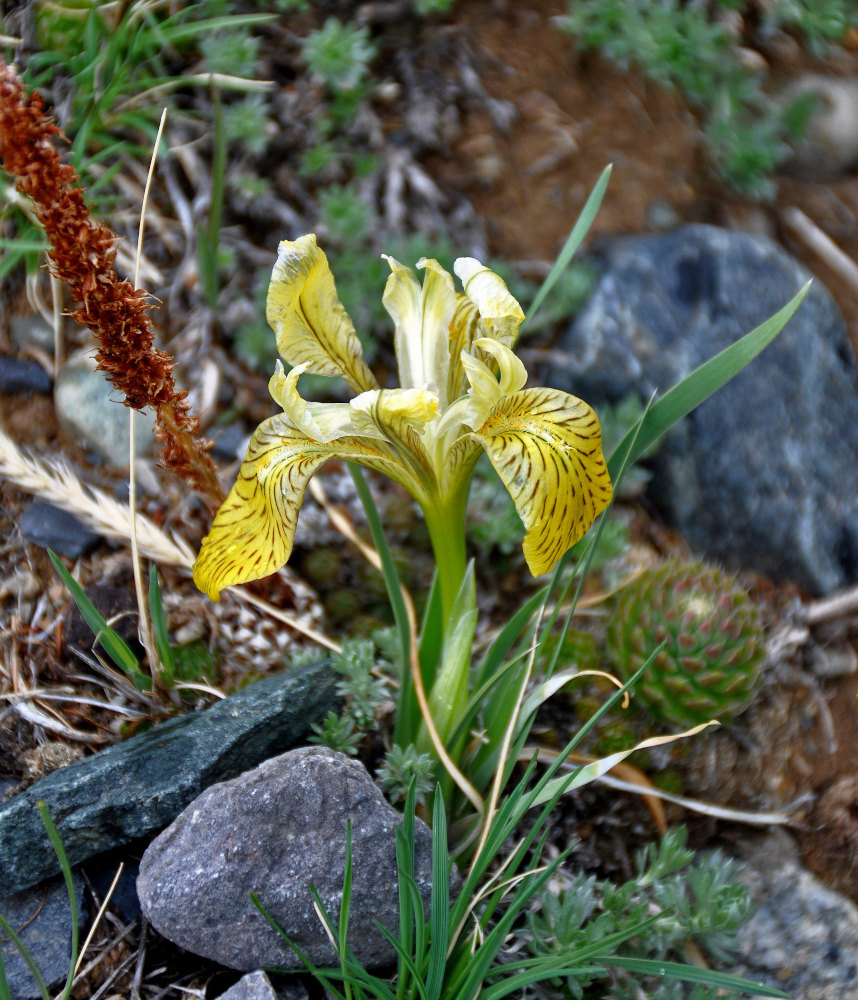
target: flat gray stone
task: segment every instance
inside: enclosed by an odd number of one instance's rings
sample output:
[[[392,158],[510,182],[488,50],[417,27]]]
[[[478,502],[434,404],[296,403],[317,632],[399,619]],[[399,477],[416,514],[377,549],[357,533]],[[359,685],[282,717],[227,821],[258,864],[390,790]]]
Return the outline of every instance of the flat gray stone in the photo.
[[[792,579],[813,593],[826,593],[858,580],[858,379],[842,316],[820,281],[816,280],[798,311],[776,340],[736,377],[672,430],[651,462],[650,498],[682,532],[695,551],[735,569],[751,568],[777,579]],[[615,402],[634,391],[646,401],[654,391],[660,394],[780,309],[811,276],[776,244],[764,237],[694,224],[664,235],[623,238],[610,246],[598,288],[563,339],[569,366],[554,366],[546,382],[579,395],[597,408],[600,402]]]
[[[103,540],[102,536],[92,531],[70,512],[60,509],[45,501],[36,499],[30,502],[21,513],[18,522],[22,535],[28,543],[52,549],[58,553],[72,559],[78,559],[90,552]]]
[[[99,371],[95,370],[95,359],[88,353],[79,353],[68,360],[59,371],[54,387],[54,401],[57,417],[64,430],[86,449],[95,453],[111,466],[118,469],[127,468],[129,457],[129,409],[121,401],[122,397]],[[155,446],[153,431],[155,419],[150,409],[137,413],[135,424],[135,454],[140,457]]]
[[[71,959],[71,914],[68,894],[63,876],[57,876],[37,886],[9,895],[0,895],[0,913],[20,936],[50,990],[64,983],[68,973]],[[18,948],[0,931],[0,945],[6,977],[13,1000],[28,1000],[42,996],[38,986]],[[83,882],[77,872],[73,872],[76,905],[79,925],[83,920]]]
[[[790,994],[793,1000],[844,1000],[858,996],[858,907],[850,900],[824,885],[802,865],[795,843],[784,830],[775,830],[759,838],[745,840],[741,850],[742,870],[739,878],[746,885],[757,908],[754,914],[738,933],[739,963],[731,972],[780,989]]]
[[[244,975],[241,979],[221,995],[220,1000],[278,1000],[278,996],[270,980],[264,971],[259,970]]]
[[[338,921],[345,869],[347,820],[351,822],[353,872],[348,941],[357,958],[370,968],[386,965],[397,958],[394,950],[378,928],[378,921],[395,934],[399,929],[395,831],[403,817],[387,803],[362,764],[352,758],[323,747],[306,747],[286,753],[231,781],[212,786],[198,798],[149,847],[142,858],[137,891],[144,915],[163,936],[189,951],[243,971],[261,967],[302,968],[300,960],[252,903],[249,895],[252,890],[274,920],[311,961],[320,966],[336,965],[336,954],[314,909],[311,887],[315,887],[330,917]],[[427,910],[431,884],[431,831],[419,818],[415,825],[415,879]]]
[[[0,883],[7,892],[25,888],[60,870],[58,862],[40,820],[36,802],[45,800],[73,865],[109,849],[155,833],[172,821],[204,788],[246,770],[300,742],[312,724],[337,706],[336,675],[322,662],[264,678],[201,712],[179,717],[49,775],[0,805]]]

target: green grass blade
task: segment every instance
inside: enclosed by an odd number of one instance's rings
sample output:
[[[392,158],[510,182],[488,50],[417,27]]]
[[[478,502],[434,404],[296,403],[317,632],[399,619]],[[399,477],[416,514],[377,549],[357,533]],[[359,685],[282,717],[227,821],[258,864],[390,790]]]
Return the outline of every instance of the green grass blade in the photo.
[[[4,917],[0,914],[0,929],[12,942],[21,955],[35,981],[41,997],[45,1000],[51,1000],[44,978],[30,952],[20,937]],[[2,979],[5,983],[5,970]]]
[[[108,624],[81,587],[74,579],[53,551],[48,549],[48,553],[55,569],[72,596],[85,621],[95,635],[97,640],[116,665],[127,674],[139,690],[150,690],[152,685],[151,678],[142,673],[136,656],[124,641]]]
[[[551,270],[533,300],[523,326],[532,321],[537,311],[559,277],[569,264],[578,248],[589,230],[601,204],[611,174],[612,166],[608,165],[603,171],[586,202]]]
[[[60,836],[44,801],[39,800],[37,804],[41,819],[58,859],[63,875],[69,900],[71,925],[71,954],[69,970],[64,988],[61,994],[61,998],[66,998],[70,995],[79,953],[79,925],[75,890],[72,870]]]
[[[430,901],[430,932],[431,936],[428,969],[426,981],[426,990],[429,1000],[439,1000],[443,986],[449,930],[449,867],[446,816],[441,789],[437,789],[433,805],[432,842],[432,881]]]
[[[411,634],[407,613],[394,560],[387,542],[378,512],[366,481],[360,468],[352,463],[347,463],[366,514],[374,543],[382,562],[382,571],[400,642],[400,673],[403,678],[410,672],[410,656]]]
[[[161,595],[157,570],[153,565],[150,571],[149,588],[149,609],[155,647],[162,670],[162,680],[167,687],[171,687],[175,676],[175,659],[169,636]]]
[[[789,994],[777,989],[733,975],[695,966],[672,962],[666,962],[639,958],[616,956],[599,956],[599,961],[607,965],[646,975],[658,976],[711,986],[716,988],[741,992],[755,996],[773,997],[789,1000]]]
[[[0,1000],[12,1000],[5,971],[5,968],[2,955],[2,949],[0,949]]]
[[[608,469],[613,481],[621,462],[635,460],[673,425],[725,384],[752,361],[777,336],[799,307],[810,286],[809,281],[784,307],[749,333],[716,355],[674,386],[649,408],[639,427],[632,427],[616,448],[608,462]]]

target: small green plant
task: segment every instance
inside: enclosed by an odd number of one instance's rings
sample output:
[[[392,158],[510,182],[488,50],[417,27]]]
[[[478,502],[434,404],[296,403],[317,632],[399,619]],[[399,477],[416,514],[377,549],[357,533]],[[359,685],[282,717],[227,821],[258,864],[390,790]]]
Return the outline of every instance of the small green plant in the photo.
[[[160,591],[157,570],[153,567],[150,572],[148,602],[154,643],[159,665],[154,679],[161,688],[168,690],[200,677],[206,677],[212,670],[212,656],[195,644],[190,647],[171,647]],[[122,671],[139,691],[152,691],[154,677],[144,672],[136,654],[102,616],[79,583],[75,580],[53,551],[48,549],[48,554],[56,571],[71,595],[85,621],[94,634],[95,640],[118,669]]]
[[[670,836],[656,851],[644,856],[640,878],[619,888],[599,883],[603,913],[590,920],[596,901],[588,899],[587,885],[552,905],[550,888],[571,848],[550,862],[543,861],[548,819],[561,794],[582,780],[582,772],[558,779],[553,766],[534,784],[533,764],[496,812],[488,838],[462,879],[461,889],[451,895],[446,813],[441,794],[435,796],[432,819],[432,885],[428,920],[415,877],[414,817],[415,794],[412,788],[395,838],[400,909],[398,933],[386,932],[398,956],[396,975],[387,978],[364,968],[347,945],[352,877],[351,827],[346,832],[346,866],[339,914],[330,914],[313,888],[314,900],[337,952],[337,967],[315,967],[265,910],[264,901],[251,894],[254,903],[331,997],[341,1000],[418,1000],[497,1000],[510,995],[529,996],[537,984],[572,983],[569,996],[583,997],[579,984],[600,981],[639,982],[646,977],[703,985],[697,1000],[713,1000],[725,991],[786,998],[781,991],[727,974],[671,960],[683,935],[702,939],[716,954],[748,914],[747,899],[732,881],[733,869],[725,861],[699,862],[688,876],[689,898],[681,876],[672,874],[689,862],[682,833]],[[527,955],[504,952],[511,935],[520,936],[526,924],[546,938]],[[525,835],[520,838],[520,825],[528,810],[543,807]],[[542,917],[530,912],[539,899],[544,904]]]
[[[596,49],[621,67],[639,66],[653,82],[679,90],[702,115],[704,132],[715,164],[726,181],[738,191],[760,198],[770,198],[775,190],[771,174],[790,152],[786,143],[791,112],[778,107],[764,92],[762,77],[747,69],[741,58],[740,44],[718,17],[719,10],[750,7],[734,0],[719,0],[711,4],[687,4],[674,0],[652,3],[647,0],[607,0],[570,2],[561,26],[574,36],[581,51]],[[821,53],[830,42],[842,39],[855,16],[854,5],[840,0],[825,0],[820,5],[810,0],[790,0],[768,6],[762,17],[764,36],[786,27],[800,35],[814,53]]]
[[[36,51],[27,57],[23,75],[28,88],[40,90],[61,112],[60,126],[73,138],[69,159],[81,176],[96,215],[108,212],[116,197],[112,181],[128,156],[146,160],[156,136],[161,108],[179,88],[209,87],[212,74],[228,74],[221,86],[252,93],[260,90],[256,77],[258,42],[249,31],[271,20],[276,15],[231,13],[208,16],[212,5],[206,1],[190,3],[169,14],[164,6],[140,0],[121,5],[119,20],[111,22],[112,5],[89,1],[36,6]],[[0,193],[0,215],[6,240],[0,274],[23,262],[31,272],[38,269],[44,247],[40,232],[6,183]],[[195,54],[200,54],[199,72],[172,70],[178,54],[188,68]],[[260,132],[253,132],[252,141],[258,144]]]
[[[735,947],[735,934],[751,914],[751,902],[744,887],[736,880],[737,864],[717,852],[699,856],[692,864],[693,852],[686,847],[687,835],[684,827],[667,832],[660,843],[637,852],[637,876],[620,886],[580,873],[564,876],[561,870],[536,900],[526,917],[527,930],[524,937],[531,955],[558,954],[598,944],[600,940],[620,933],[627,927],[652,917],[645,933],[627,940],[627,954],[654,961],[682,960],[686,944],[692,940],[718,962],[730,963]],[[650,983],[619,969],[605,996],[611,1000],[631,1000],[646,989],[646,997],[661,1000],[686,994],[674,993],[675,985],[656,981]],[[595,970],[552,981],[553,993],[572,1000],[582,1000],[589,986],[605,975]],[[694,994],[700,1000],[712,1000],[723,995],[714,987],[698,985]]]
[[[759,610],[734,578],[719,568],[694,560],[669,559],[660,565],[646,570],[617,594],[607,625],[607,640],[612,662],[622,677],[630,677],[661,643],[662,647],[636,692],[652,714],[662,721],[693,725],[715,717],[725,721],[746,707],[758,683],[765,654],[764,631]]]
[[[312,74],[333,93],[357,90],[364,81],[369,71],[369,66],[376,54],[376,47],[371,41],[368,28],[347,24],[334,17],[329,17],[321,29],[310,32],[304,43],[303,57]]]

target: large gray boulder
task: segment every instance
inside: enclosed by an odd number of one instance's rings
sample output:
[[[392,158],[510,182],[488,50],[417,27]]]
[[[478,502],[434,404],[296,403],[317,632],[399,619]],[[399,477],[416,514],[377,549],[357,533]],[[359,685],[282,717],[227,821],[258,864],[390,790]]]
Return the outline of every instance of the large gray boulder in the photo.
[[[323,662],[264,678],[201,712],[176,718],[51,774],[0,805],[0,886],[8,893],[30,886],[59,871],[59,862],[45,832],[36,804],[42,799],[47,805],[72,865],[110,849],[153,834],[167,826],[205,787],[232,777],[299,743],[313,724],[337,706],[336,675]]]
[[[816,280],[798,311],[776,341],[731,382],[703,404],[669,434],[655,459],[650,496],[698,552],[736,569],[751,568],[779,579],[790,578],[811,592],[824,593],[858,580],[858,381],[843,319],[827,290]],[[660,395],[702,363],[774,314],[811,276],[774,242],[759,236],[694,224],[664,235],[622,238],[606,249],[603,273],[594,293],[565,336],[561,347],[570,361],[552,370],[547,382],[583,397],[598,409],[599,402],[615,402],[634,391],[646,401],[654,391]]]
[[[348,941],[357,958],[370,968],[394,962],[397,954],[376,924],[398,933],[398,901],[395,832],[403,817],[387,803],[360,761],[326,748],[310,747],[290,751],[233,780],[213,786],[197,798],[147,849],[141,863],[137,889],[144,915],[161,934],[187,950],[243,971],[261,967],[302,968],[300,960],[254,905],[249,895],[253,890],[271,917],[312,962],[323,967],[338,963],[337,956],[315,910],[311,887],[315,887],[331,919],[338,922],[346,860],[347,821],[351,822],[352,881]],[[418,819],[415,825],[415,880],[426,907],[431,889],[431,831]]]

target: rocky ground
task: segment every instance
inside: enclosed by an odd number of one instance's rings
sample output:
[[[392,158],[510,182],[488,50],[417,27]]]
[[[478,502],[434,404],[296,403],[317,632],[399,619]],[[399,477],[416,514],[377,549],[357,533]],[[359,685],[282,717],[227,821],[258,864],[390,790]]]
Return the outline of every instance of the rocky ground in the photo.
[[[492,0],[461,0],[448,16],[418,22],[393,2],[367,5],[358,13],[381,43],[377,87],[349,129],[349,156],[312,179],[298,172],[300,154],[319,140],[314,118],[324,107],[324,91],[300,68],[300,38],[324,19],[320,9],[287,17],[260,32],[262,74],[275,82],[269,140],[263,152],[230,161],[230,170],[257,172],[271,183],[257,198],[229,188],[222,239],[233,255],[215,308],[199,288],[194,242],[209,194],[209,146],[179,119],[166,133],[177,152],[156,184],[142,281],[157,298],[156,323],[215,445],[216,462],[227,483],[245,435],[272,410],[266,387],[274,352],[264,342],[258,364],[245,332],[261,314],[253,274],[270,266],[278,239],[316,230],[336,248],[342,268],[354,270],[337,231],[321,228],[320,189],[351,179],[357,154],[375,156],[376,168],[356,189],[371,213],[357,253],[375,254],[414,231],[461,252],[502,259],[523,296],[546,274],[601,169],[613,162],[612,181],[588,243],[599,269],[613,258],[615,236],[661,234],[698,222],[769,238],[832,293],[831,351],[842,358],[841,382],[810,385],[808,406],[823,428],[805,444],[810,453],[819,437],[846,462],[825,489],[803,490],[801,482],[824,475],[800,464],[785,497],[814,505],[804,524],[837,526],[837,540],[813,534],[808,549],[832,555],[838,576],[818,577],[736,556],[733,566],[765,610],[771,656],[758,700],[732,727],[702,739],[680,759],[653,757],[645,766],[679,774],[682,794],[753,812],[788,810],[797,851],[788,871],[808,892],[795,907],[825,940],[857,924],[851,901],[858,898],[855,761],[858,750],[855,568],[850,480],[857,454],[848,426],[858,335],[858,179],[845,151],[823,146],[811,152],[800,172],[783,172],[773,201],[756,203],[730,193],[709,165],[696,116],[679,96],[593,56],[580,57],[552,22],[560,6]],[[185,486],[159,469],[143,422],[138,470],[142,508],[152,522],[170,631],[188,651],[187,685],[153,703],[99,663],[43,548],[56,548],[135,642],[135,599],[121,501],[127,496],[124,413],[87,370],[88,334],[67,324],[58,356],[51,327],[33,308],[51,301],[46,281],[36,293],[7,280],[0,357],[0,422],[11,441],[41,457],[42,465],[12,474],[17,459],[3,459],[0,547],[0,780],[12,791],[163,719],[199,708],[282,663],[283,654],[311,644],[307,629],[333,638],[386,621],[384,590],[375,572],[345,552],[342,537],[320,506],[309,503],[292,570],[256,593],[291,617],[292,625],[229,596],[215,607],[193,589],[186,559],[206,530],[207,513]],[[126,930],[133,917],[115,910],[101,941],[109,957],[80,995],[163,995],[170,981],[214,997],[231,980],[215,967],[179,956],[155,935]],[[645,807],[614,792],[602,792],[573,803],[558,820],[559,836],[582,838],[581,861],[602,874],[627,875],[629,853],[655,831]],[[651,491],[624,496],[620,509],[632,544],[623,557],[635,565],[687,550],[693,529],[678,532]],[[817,63],[787,39],[760,51],[776,87],[813,71],[837,80],[851,95],[852,122],[858,121],[858,54],[848,46]],[[493,540],[478,549],[485,627],[503,621],[529,583],[515,551]],[[726,841],[756,860],[749,869],[772,937],[777,915],[764,905],[781,892],[745,827],[676,809],[669,818],[690,822],[696,847]],[[415,594],[428,582],[427,541],[403,495],[378,493],[392,541]],[[576,351],[568,312],[530,333],[521,354],[536,371],[550,371],[559,351]],[[838,981],[814,972],[788,983],[805,1000],[850,996],[848,961]],[[88,518],[69,522],[43,502],[80,486],[101,491]],[[323,481],[328,495],[363,526],[347,475],[333,468]],[[142,181],[128,173],[125,206],[110,223],[130,240]],[[546,743],[570,725],[571,702],[565,701],[544,718],[539,731]],[[742,416],[757,409],[759,390],[750,382],[733,406]],[[787,364],[805,372],[813,323]],[[777,975],[779,955],[747,963],[750,973]],[[799,436],[769,425],[766,453]],[[381,282],[358,289],[363,300],[379,300]],[[381,343],[376,364],[391,367],[390,348]],[[60,458],[72,470],[71,485],[55,469]],[[830,142],[849,134],[851,126],[837,125]],[[802,948],[779,937],[780,954]],[[744,303],[757,295],[752,286],[736,293]],[[753,936],[744,954],[764,951]],[[786,548],[781,534],[768,551]],[[848,955],[851,937],[837,944]]]

